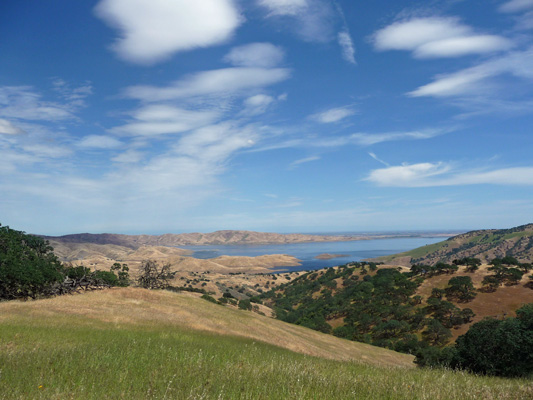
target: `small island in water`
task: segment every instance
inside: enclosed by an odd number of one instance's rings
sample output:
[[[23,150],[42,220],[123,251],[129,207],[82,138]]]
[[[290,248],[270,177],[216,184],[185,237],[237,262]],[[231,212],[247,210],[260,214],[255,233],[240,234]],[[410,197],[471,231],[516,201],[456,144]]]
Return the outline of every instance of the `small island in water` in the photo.
[[[343,254],[336,254],[324,253],[316,256],[315,255],[315,259],[323,260],[327,260],[331,259],[340,258],[349,257],[349,255]]]

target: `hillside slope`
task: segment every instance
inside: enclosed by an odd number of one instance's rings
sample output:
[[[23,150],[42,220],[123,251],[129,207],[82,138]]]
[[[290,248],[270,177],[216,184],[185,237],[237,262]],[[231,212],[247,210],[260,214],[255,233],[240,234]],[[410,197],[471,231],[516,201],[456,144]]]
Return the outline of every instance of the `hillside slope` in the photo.
[[[260,341],[301,353],[330,359],[363,361],[375,365],[413,367],[413,356],[406,355],[364,344],[352,342],[249,312],[213,304],[188,293],[176,293],[164,291],[151,291],[135,288],[117,288],[104,291],[91,292],[81,295],[59,297],[29,302],[20,302],[16,301],[0,303],[0,324],[15,318],[31,320],[37,323],[55,323],[66,318],[74,321],[82,326],[86,324],[90,325],[97,321],[110,323],[116,326],[152,326],[163,325],[214,333],[226,336],[237,336]]]
[[[394,265],[425,264],[432,265],[440,261],[449,263],[456,259],[475,257],[486,263],[497,257],[513,256],[522,262],[533,262],[533,224],[528,224],[509,229],[493,230],[481,230],[469,232],[452,237],[444,241],[422,247],[406,252],[378,258],[375,260]]]
[[[532,399],[531,379],[504,379],[473,375],[448,370],[412,368],[411,357],[333,338],[276,321],[258,317],[247,311],[232,310],[200,299],[180,294],[129,289],[122,289],[37,301],[0,303],[0,363],[2,367],[0,383],[0,399],[206,399],[255,399],[270,400],[289,399],[314,400],[331,399],[400,400],[423,399],[445,400]],[[331,359],[306,355],[310,353],[325,356]],[[291,348],[302,353],[286,350]]]

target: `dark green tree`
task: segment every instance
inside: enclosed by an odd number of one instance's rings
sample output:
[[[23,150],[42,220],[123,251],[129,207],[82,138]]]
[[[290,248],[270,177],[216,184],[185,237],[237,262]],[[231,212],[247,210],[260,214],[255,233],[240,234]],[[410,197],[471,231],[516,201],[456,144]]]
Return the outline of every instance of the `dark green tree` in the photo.
[[[51,294],[54,285],[59,285],[63,280],[63,268],[48,242],[37,236],[29,235],[24,232],[11,229],[7,226],[0,226],[0,299],[34,298]]]
[[[475,298],[476,294],[474,286],[470,277],[466,276],[459,276],[449,279],[448,286],[445,290],[448,299],[458,299],[459,301],[466,302],[470,301]]]
[[[517,310],[517,318],[509,318],[501,320],[487,318],[471,326],[468,332],[458,338],[455,346],[456,352],[454,366],[478,373],[510,377],[531,376],[533,372],[533,304],[529,304]]]

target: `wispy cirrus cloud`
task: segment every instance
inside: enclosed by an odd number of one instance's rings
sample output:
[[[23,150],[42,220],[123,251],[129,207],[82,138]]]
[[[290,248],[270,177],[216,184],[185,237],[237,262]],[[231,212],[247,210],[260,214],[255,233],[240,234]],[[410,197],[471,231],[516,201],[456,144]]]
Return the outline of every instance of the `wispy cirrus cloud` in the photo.
[[[133,63],[150,65],[167,59],[175,53],[201,47],[207,47],[225,42],[230,38],[243,20],[235,2],[231,0],[204,0],[200,2],[193,2],[186,0],[101,0],[95,8],[96,15],[121,33],[112,48],[122,59]]]
[[[124,125],[113,127],[109,131],[116,134],[121,135],[155,137],[160,135],[173,134],[189,131],[214,122],[221,114],[215,110],[189,110],[167,104],[151,104],[135,110],[131,114],[134,119]]]
[[[427,17],[425,18],[417,18],[396,22],[374,33],[371,39],[376,50],[380,51],[395,50],[411,51],[415,58],[441,58],[458,57],[473,54],[484,54],[508,50],[514,46],[513,41],[501,36],[476,33],[471,27],[461,23],[458,18],[448,17]]]
[[[525,185],[529,186],[533,185],[533,167],[520,167],[493,169],[475,170],[460,170],[449,163],[439,162],[433,163],[405,164],[398,166],[391,166],[371,171],[366,180],[379,186],[396,187],[424,187],[447,186],[489,184],[496,185]]]
[[[282,48],[269,43],[263,42],[265,43],[253,43],[241,46],[235,47],[225,56],[223,60],[235,66],[246,67],[255,67],[268,68],[278,66],[284,60],[284,52]]]
[[[311,115],[310,119],[311,118],[321,123],[333,123],[338,122],[352,115],[356,114],[356,110],[350,106],[346,106],[344,107],[339,107],[328,109],[324,111]]]
[[[290,18],[291,22],[288,26],[296,32],[303,40],[311,42],[328,42],[334,38],[334,29],[336,12],[333,6],[330,2],[322,0],[256,0],[259,6],[267,11],[266,17],[274,20]]]
[[[285,68],[258,68],[236,67],[200,72],[196,73],[175,82],[168,86],[163,87],[149,86],[131,86],[124,91],[126,97],[152,102],[212,95],[229,95],[263,87],[275,84],[288,79],[290,75],[290,70]]]
[[[289,168],[293,169],[302,164],[320,160],[322,158],[319,156],[311,156],[307,157],[293,161],[290,165]]]
[[[481,63],[473,67],[469,68],[450,74],[445,74],[437,77],[434,81],[419,88],[407,94],[413,97],[429,96],[436,97],[446,97],[463,95],[468,94],[477,94],[479,90],[484,88],[484,84],[491,78],[503,75],[509,75],[519,79],[523,79],[529,81],[533,80],[533,47],[522,51],[515,51],[507,54]]]
[[[0,119],[0,134],[13,135],[17,135],[23,133],[24,133],[24,131],[13,124],[9,121],[4,119]]]
[[[346,29],[338,33],[338,41],[342,51],[342,55],[345,60],[352,64],[356,65],[355,54],[355,48],[352,37],[347,29]]]

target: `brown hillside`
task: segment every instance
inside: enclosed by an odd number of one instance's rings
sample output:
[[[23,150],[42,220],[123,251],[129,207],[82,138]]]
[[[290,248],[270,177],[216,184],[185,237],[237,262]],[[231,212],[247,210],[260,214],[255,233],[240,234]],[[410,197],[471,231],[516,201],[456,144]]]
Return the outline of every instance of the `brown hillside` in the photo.
[[[515,311],[523,305],[529,303],[533,303],[533,290],[526,286],[529,281],[529,274],[526,274],[519,284],[511,286],[502,285],[494,292],[485,293],[477,290],[477,295],[472,301],[464,303],[452,302],[460,308],[469,308],[473,310],[476,315],[471,323],[462,325],[457,329],[452,330],[454,340],[459,336],[467,332],[470,326],[486,317],[503,318],[509,316],[515,316]],[[459,271],[451,275],[445,274],[432,277],[425,280],[418,289],[417,293],[426,299],[429,297],[433,288],[444,289],[451,278],[457,276],[470,276],[476,289],[481,288],[483,278],[492,273],[487,270],[488,265],[482,265],[479,270],[474,273],[465,272],[465,267],[460,267]]]

